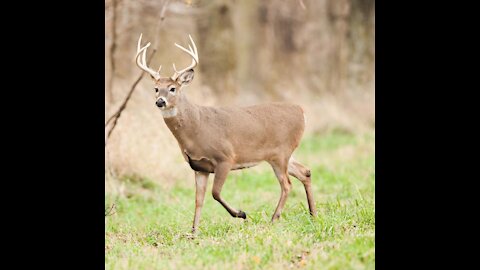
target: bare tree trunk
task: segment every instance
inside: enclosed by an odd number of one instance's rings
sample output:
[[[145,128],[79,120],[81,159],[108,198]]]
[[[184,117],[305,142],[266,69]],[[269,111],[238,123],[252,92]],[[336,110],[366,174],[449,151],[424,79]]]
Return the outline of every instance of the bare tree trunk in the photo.
[[[212,1],[203,1],[207,16],[198,19],[197,24],[197,31],[202,34],[198,36],[198,44],[202,49],[201,54],[208,57],[201,58],[202,63],[201,67],[202,77],[209,78],[203,81],[206,85],[210,86],[217,97],[224,98],[235,93],[236,87],[233,81],[233,73],[235,69],[236,62],[235,49],[235,42],[233,30],[232,13],[237,12],[233,6],[237,4],[229,0],[216,0]]]
[[[237,1],[235,6],[234,21],[235,41],[236,39],[235,49],[237,62],[236,69],[236,78],[238,82],[241,82],[241,88],[239,89],[242,93],[249,92],[253,92],[257,94],[263,93],[263,91],[258,91],[259,85],[259,77],[258,63],[257,59],[259,54],[258,38],[260,32],[259,29],[259,5],[258,1],[250,0],[246,0],[242,1]]]
[[[348,35],[348,17],[350,14],[350,0],[331,0],[328,2],[329,16],[331,24],[331,31],[332,39],[330,59],[331,68],[331,72],[328,79],[328,88],[330,92],[342,92],[345,88],[345,82],[347,78],[348,58],[347,33]]]
[[[115,51],[117,46],[116,42],[117,38],[116,31],[117,7],[117,0],[111,0],[112,2],[112,17],[111,26],[110,30],[111,36],[109,51],[109,56],[110,72],[109,81],[107,85],[107,97],[108,103],[112,104],[114,102],[113,87],[114,80],[115,74]]]
[[[139,75],[132,85],[127,95],[122,103],[116,112],[109,117],[105,124],[106,137],[105,138],[105,148],[107,147],[107,143],[122,113],[126,107],[131,97],[137,86],[143,77],[145,72],[141,71]],[[160,10],[160,16],[155,28],[158,31],[163,25],[165,18],[165,14],[167,5],[169,4],[170,0],[165,0]],[[155,54],[157,50],[156,48],[153,48],[152,54],[148,57],[147,64],[149,65]],[[155,38],[154,46],[157,47],[158,45],[157,38]]]

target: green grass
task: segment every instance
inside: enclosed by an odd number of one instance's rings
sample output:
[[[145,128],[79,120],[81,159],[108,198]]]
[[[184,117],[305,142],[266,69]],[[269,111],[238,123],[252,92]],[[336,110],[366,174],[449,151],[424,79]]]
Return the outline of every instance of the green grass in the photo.
[[[203,209],[198,236],[193,240],[187,237],[192,225],[195,193],[193,175],[191,186],[176,186],[169,190],[163,189],[152,180],[135,177],[123,179],[128,191],[126,196],[114,196],[106,193],[105,205],[116,202],[116,213],[106,218],[105,249],[105,269],[288,269],[292,268],[311,269],[375,269],[375,199],[374,132],[358,135],[335,132],[327,134],[305,137],[295,155],[296,159],[311,168],[314,193],[319,216],[315,219],[309,216],[304,189],[300,182],[291,177],[293,186],[280,220],[272,225],[270,220],[280,195],[280,187],[269,165],[264,163],[258,168],[232,172],[224,186],[222,195],[229,204],[246,212],[247,220],[231,218],[221,205],[213,199],[210,193],[213,176],[209,178],[209,186]]]

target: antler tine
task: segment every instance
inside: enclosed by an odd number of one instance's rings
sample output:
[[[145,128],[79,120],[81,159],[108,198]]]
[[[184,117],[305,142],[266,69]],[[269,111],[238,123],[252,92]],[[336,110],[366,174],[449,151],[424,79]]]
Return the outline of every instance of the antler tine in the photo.
[[[148,71],[148,67],[146,67],[144,61],[143,54],[146,53],[146,49],[150,46],[150,43],[147,43],[145,46],[139,49],[136,55],[136,62],[139,67],[143,70],[148,72]]]
[[[193,47],[189,45],[188,44],[189,50],[176,43],[174,45],[180,49],[185,52],[190,56],[192,57],[192,61],[190,65],[186,68],[179,71],[176,70],[175,64],[173,64],[174,70],[175,72],[171,79],[175,80],[181,74],[186,71],[194,68],[199,62],[197,49],[195,44],[190,34],[189,36],[190,40],[193,46]]]
[[[195,59],[196,57],[193,51],[192,50],[188,50],[180,45],[176,43],[175,44],[176,46],[188,54]]]
[[[143,62],[138,62],[138,55],[139,57],[140,53],[145,52],[144,54],[146,53],[146,49],[152,44],[149,42],[143,47],[141,47],[141,41],[143,34],[141,34],[139,40],[137,44],[137,53],[136,55],[137,63],[142,65],[142,69],[144,65],[145,67],[146,65],[145,57],[142,57]]]
[[[160,77],[159,71],[160,73],[161,65],[157,72],[150,68],[148,66],[146,62],[146,53],[148,48],[151,44],[149,41],[145,46],[141,48],[141,42],[143,34],[142,32],[141,34],[138,41],[137,46],[136,63],[139,68],[148,73],[154,78],[158,80]],[[140,59],[140,54],[142,54],[141,58]]]
[[[143,33],[141,33],[137,44],[137,56],[138,54],[141,50],[141,47],[140,49],[141,45],[141,41],[143,36]]]
[[[190,41],[192,42],[193,48],[195,50],[193,50],[196,57],[197,65],[199,61],[199,60],[197,48],[194,41],[193,40],[190,34],[189,35]]]
[[[150,46],[150,43],[147,44],[148,46],[145,46],[145,49],[143,50],[142,57],[142,65],[148,69],[150,71],[155,72],[147,66],[146,61],[146,55],[147,49],[149,45]]]

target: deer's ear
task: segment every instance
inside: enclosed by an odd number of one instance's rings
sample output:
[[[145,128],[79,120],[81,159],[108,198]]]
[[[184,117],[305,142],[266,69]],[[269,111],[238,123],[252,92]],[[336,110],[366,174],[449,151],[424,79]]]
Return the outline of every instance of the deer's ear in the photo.
[[[179,83],[181,85],[187,85],[193,80],[194,76],[194,72],[193,68],[182,73],[177,79],[177,83]]]

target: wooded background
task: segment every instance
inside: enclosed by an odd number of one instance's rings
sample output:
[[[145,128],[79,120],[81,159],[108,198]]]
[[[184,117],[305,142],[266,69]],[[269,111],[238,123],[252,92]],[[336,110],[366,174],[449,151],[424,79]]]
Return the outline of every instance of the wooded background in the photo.
[[[190,33],[198,47],[199,59],[194,81],[185,91],[192,102],[202,105],[235,105],[239,106],[274,101],[286,101],[302,105],[307,111],[307,134],[319,134],[334,129],[353,132],[374,128],[375,118],[375,45],[375,9],[373,0],[281,0],[264,1],[242,0],[162,0],[105,0],[105,119],[109,118],[118,108],[141,72],[134,62],[137,41],[141,32],[145,43],[152,42],[148,55],[156,50],[150,66],[155,69],[162,65],[162,76],[169,76],[173,74],[172,62],[179,68],[189,64],[191,60],[172,44],[186,45]],[[106,160],[114,174],[139,174],[157,179],[178,178],[191,172],[183,162],[178,146],[164,123],[160,113],[155,106],[153,83],[146,75],[137,87],[121,116],[106,148]]]

